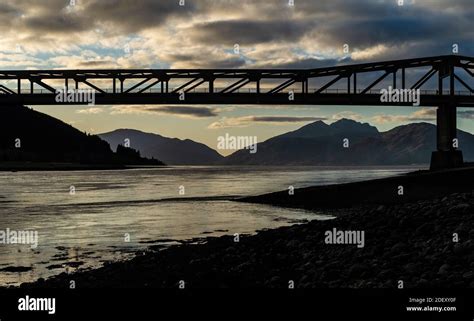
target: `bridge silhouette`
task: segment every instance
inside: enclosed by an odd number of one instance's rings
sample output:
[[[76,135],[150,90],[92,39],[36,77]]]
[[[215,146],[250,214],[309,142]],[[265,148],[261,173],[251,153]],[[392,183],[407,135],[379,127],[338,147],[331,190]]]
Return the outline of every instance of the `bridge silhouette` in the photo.
[[[420,90],[420,107],[437,107],[437,150],[432,153],[431,169],[446,168],[460,166],[463,162],[462,153],[454,143],[456,136],[456,107],[474,107],[474,91],[469,84],[474,78],[474,58],[454,55],[442,56],[408,59],[310,69],[153,69],[69,70],[6,70],[0,72],[0,93],[0,106],[13,105],[78,105],[78,102],[56,102],[57,91],[88,90],[94,93],[96,105],[133,104],[180,104],[184,105],[205,104],[249,105],[253,104],[266,105],[347,105],[370,106],[413,106],[413,101],[393,102],[382,102],[380,90],[390,86],[394,89]]]

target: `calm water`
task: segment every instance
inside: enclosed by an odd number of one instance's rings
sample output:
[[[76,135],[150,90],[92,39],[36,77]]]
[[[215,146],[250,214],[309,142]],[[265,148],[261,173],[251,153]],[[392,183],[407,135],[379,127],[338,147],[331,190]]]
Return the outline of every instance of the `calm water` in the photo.
[[[67,271],[98,266],[105,262],[128,257],[152,244],[163,243],[167,240],[184,240],[203,236],[241,233],[252,233],[260,229],[277,227],[307,220],[332,218],[324,214],[292,209],[283,209],[264,205],[244,204],[230,201],[231,197],[257,194],[285,189],[291,184],[296,188],[308,186],[348,182],[396,175],[417,169],[413,167],[381,168],[356,168],[350,169],[311,167],[169,167],[157,169],[138,169],[122,171],[25,172],[0,172],[0,230],[38,230],[38,248],[32,249],[30,245],[0,244],[0,285],[15,284]],[[30,270],[20,272],[6,272],[1,270],[8,267],[23,267]],[[74,194],[69,193],[72,185],[76,189]],[[126,240],[126,235],[130,235],[130,241]]]

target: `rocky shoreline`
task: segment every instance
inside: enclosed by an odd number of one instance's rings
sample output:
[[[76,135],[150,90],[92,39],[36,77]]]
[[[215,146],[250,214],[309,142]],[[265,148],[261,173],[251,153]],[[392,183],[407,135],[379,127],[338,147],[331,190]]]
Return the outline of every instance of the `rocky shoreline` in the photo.
[[[98,269],[68,274],[64,273],[49,279],[20,285],[24,288],[67,288],[73,279],[77,288],[135,288],[139,287],[166,288],[177,288],[181,285],[187,288],[237,288],[258,287],[287,288],[293,282],[295,288],[397,288],[402,280],[404,288],[474,288],[474,192],[465,192],[402,204],[382,205],[362,205],[336,211],[337,218],[326,221],[316,221],[270,230],[261,231],[251,236],[241,235],[237,243],[234,236],[210,237],[200,244],[182,244],[163,249],[153,248],[128,261],[112,263]],[[365,243],[363,249],[351,244],[325,244],[325,232],[334,229],[343,230],[356,230],[365,232]]]
[[[311,210],[325,208],[348,208],[361,205],[401,204],[432,199],[455,193],[471,192],[474,188],[474,167],[470,164],[464,167],[454,169],[435,171],[417,171],[402,175],[385,178],[349,183],[308,187],[297,189],[292,194],[287,190],[243,198],[239,201],[273,205],[284,207],[302,208]]]

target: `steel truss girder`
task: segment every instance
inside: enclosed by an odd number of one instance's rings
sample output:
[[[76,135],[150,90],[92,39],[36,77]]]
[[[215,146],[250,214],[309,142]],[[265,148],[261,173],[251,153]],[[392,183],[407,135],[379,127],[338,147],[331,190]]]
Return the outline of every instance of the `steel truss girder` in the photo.
[[[271,79],[286,78],[299,79],[319,77],[324,77],[334,75],[360,73],[379,71],[393,70],[403,68],[411,68],[427,66],[432,66],[444,63],[451,58],[457,67],[474,68],[474,62],[471,57],[453,56],[440,56],[438,57],[422,58],[363,64],[357,64],[345,66],[339,66],[304,70],[292,69],[198,69],[194,70],[188,69],[172,69],[168,70],[160,69],[140,69],[118,70],[45,70],[41,71],[27,70],[16,70],[0,71],[0,80],[13,79],[29,79],[33,78],[46,79],[82,78],[85,79],[100,78],[104,79],[121,78],[126,79],[143,78],[156,78],[160,79],[183,78],[228,78]]]
[[[145,92],[161,82],[161,92],[156,94],[167,95],[182,92],[190,93],[194,89],[207,82],[209,86],[209,93],[192,93],[204,97],[212,103],[214,96],[226,96],[230,97],[235,94],[241,94],[237,91],[250,83],[255,83],[256,89],[249,95],[274,95],[278,96],[296,84],[301,82],[301,93],[305,95],[326,95],[329,89],[342,79],[347,79],[347,94],[364,96],[372,93],[374,88],[389,75],[393,73],[393,85],[397,86],[397,79],[401,79],[402,88],[405,88],[406,80],[405,70],[430,67],[429,71],[420,78],[412,85],[410,89],[419,89],[438,72],[438,95],[444,96],[443,79],[449,78],[450,89],[449,96],[456,96],[455,87],[455,80],[467,90],[469,94],[474,93],[472,85],[455,73],[456,69],[462,69],[466,71],[465,78],[474,78],[474,58],[462,56],[451,55],[443,56],[399,60],[329,67],[313,69],[173,69],[169,70],[159,69],[95,70],[12,70],[0,71],[0,80],[10,81],[14,80],[18,81],[17,89],[12,89],[0,84],[0,97],[18,94],[18,96],[33,95],[33,84],[35,83],[45,89],[44,95],[55,92],[55,88],[45,83],[44,80],[63,80],[66,86],[69,79],[75,80],[77,89],[77,83],[82,83],[95,90],[97,95],[108,95],[107,101],[112,100],[123,101],[123,95],[146,95],[153,92]],[[316,89],[309,91],[308,86],[309,81],[325,77],[333,78]],[[214,89],[214,80],[238,79],[223,89]],[[97,85],[92,82],[96,79],[113,81],[113,90],[111,94],[103,85]],[[361,75],[373,73],[383,71],[383,74],[367,85]],[[168,87],[169,80],[189,80],[170,91]],[[21,80],[30,81],[32,92],[26,93],[21,91]],[[280,81],[272,87],[260,88],[262,80]],[[124,88],[124,81],[135,80],[135,84],[128,88]],[[120,80],[120,91],[116,90],[116,79]],[[361,86],[363,90],[357,91]]]
[[[418,89],[432,77],[437,71],[433,66],[429,71],[418,80],[410,89]]]
[[[458,76],[455,74],[454,73],[454,78],[459,81],[462,85],[472,93],[474,93],[474,90],[463,80]]]

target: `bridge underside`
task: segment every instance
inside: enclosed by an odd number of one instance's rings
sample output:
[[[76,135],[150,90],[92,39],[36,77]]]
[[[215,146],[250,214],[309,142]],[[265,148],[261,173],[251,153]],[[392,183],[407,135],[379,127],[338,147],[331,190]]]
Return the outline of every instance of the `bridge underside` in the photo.
[[[150,93],[108,94],[97,93],[95,96],[95,105],[140,105],[179,104],[186,105],[199,104],[210,105],[214,104],[233,105],[325,105],[342,105],[375,106],[381,107],[388,106],[401,106],[414,107],[412,103],[393,103],[382,104],[380,101],[380,94],[314,94],[294,93],[290,99],[288,93],[282,93],[274,94],[240,93],[224,94],[220,95],[199,93],[186,93],[184,100],[180,99],[180,95],[175,93]],[[55,99],[56,94],[31,94],[29,95],[11,95],[0,97],[0,105],[58,105]],[[474,96],[458,97],[450,98],[449,96],[431,95],[420,95],[420,107],[434,107],[448,105],[459,107],[474,107]],[[79,105],[82,103],[72,102],[62,102],[61,105]]]

